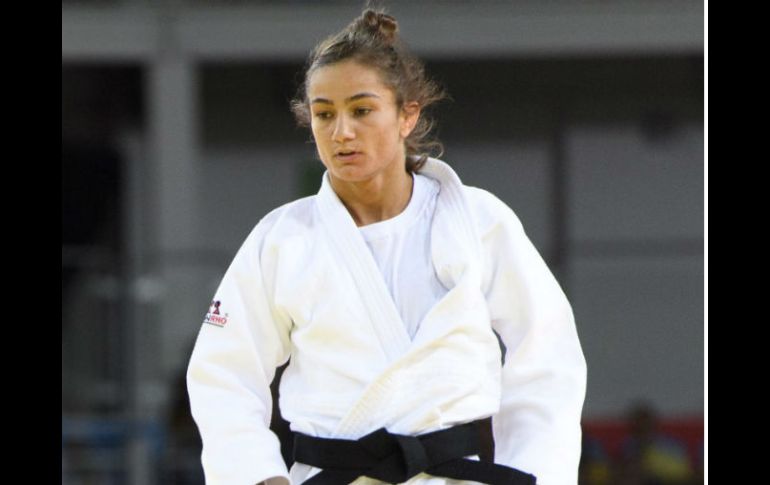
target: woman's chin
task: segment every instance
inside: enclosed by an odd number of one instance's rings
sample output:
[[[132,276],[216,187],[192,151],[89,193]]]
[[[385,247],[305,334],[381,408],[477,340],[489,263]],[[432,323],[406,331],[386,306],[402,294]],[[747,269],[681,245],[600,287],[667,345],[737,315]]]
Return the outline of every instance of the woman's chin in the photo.
[[[330,171],[331,175],[338,180],[346,182],[360,182],[371,178],[371,173],[364,167],[350,164],[334,168],[336,169]]]

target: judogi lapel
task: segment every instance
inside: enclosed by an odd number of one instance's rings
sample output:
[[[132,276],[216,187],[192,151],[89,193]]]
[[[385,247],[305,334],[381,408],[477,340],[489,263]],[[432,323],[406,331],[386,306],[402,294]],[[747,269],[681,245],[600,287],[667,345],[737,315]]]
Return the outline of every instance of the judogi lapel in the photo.
[[[336,252],[338,259],[346,265],[359,290],[359,295],[370,316],[370,322],[389,361],[394,361],[408,349],[411,341],[394,302],[375,262],[363,238],[348,211],[331,186],[328,171],[324,173],[318,200],[318,205],[323,222],[324,231],[331,242],[330,247]]]
[[[429,328],[431,323],[449,322],[459,318],[488,318],[481,290],[481,245],[458,176],[445,162],[430,158],[420,172],[435,179],[441,183],[431,231],[431,251],[438,278],[449,291],[425,316],[412,342],[378,267],[354,221],[330,184],[328,171],[324,174],[317,201],[325,232],[331,241],[333,250],[349,271],[356,283],[360,297],[369,314],[373,330],[388,358],[389,367],[369,385],[335,430],[334,437],[357,437],[366,432],[382,416],[383,408],[394,387],[399,385],[396,375],[408,357],[409,351],[435,339],[438,328]],[[467,315],[473,311],[477,312],[475,316]]]

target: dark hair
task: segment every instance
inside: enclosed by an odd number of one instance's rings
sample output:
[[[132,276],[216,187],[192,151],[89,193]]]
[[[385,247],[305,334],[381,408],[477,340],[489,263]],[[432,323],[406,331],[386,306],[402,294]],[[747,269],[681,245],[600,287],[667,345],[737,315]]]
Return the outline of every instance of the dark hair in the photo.
[[[425,109],[436,102],[451,96],[436,83],[426,77],[424,63],[412,54],[398,36],[398,25],[396,19],[381,8],[374,9],[367,6],[360,16],[339,32],[324,39],[311,52],[305,64],[304,78],[290,104],[291,110],[299,126],[310,127],[311,115],[307,95],[308,81],[313,72],[319,68],[350,59],[378,71],[383,83],[393,91],[398,112],[402,109],[405,103],[417,101],[421,110],[417,123],[405,140],[406,168],[409,172],[418,171],[424,164],[434,148],[439,152],[431,156],[440,157],[444,152],[443,144],[432,136],[431,131],[434,126],[434,120],[426,115]]]

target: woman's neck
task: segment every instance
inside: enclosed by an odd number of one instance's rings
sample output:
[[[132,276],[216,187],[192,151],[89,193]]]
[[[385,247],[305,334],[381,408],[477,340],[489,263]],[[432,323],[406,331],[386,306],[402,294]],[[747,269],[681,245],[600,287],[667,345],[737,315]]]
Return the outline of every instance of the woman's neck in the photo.
[[[407,207],[412,195],[414,180],[412,174],[404,170],[398,172],[393,178],[375,177],[366,181],[354,183],[343,182],[331,177],[331,185],[351,215],[358,227],[382,221],[394,217],[402,212]]]

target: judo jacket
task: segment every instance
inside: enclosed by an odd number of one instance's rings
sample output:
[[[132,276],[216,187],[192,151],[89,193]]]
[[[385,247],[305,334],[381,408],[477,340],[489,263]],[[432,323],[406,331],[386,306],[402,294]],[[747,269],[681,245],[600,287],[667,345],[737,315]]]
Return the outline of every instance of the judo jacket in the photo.
[[[448,291],[424,316],[413,339],[409,335],[377,266],[350,214],[332,188],[327,170],[318,193],[280,206],[263,217],[248,235],[225,273],[199,332],[186,374],[192,414],[203,439],[202,463],[207,485],[299,484],[322,470],[299,462],[286,470],[277,436],[270,430],[272,399],[269,387],[277,367],[290,361],[279,386],[279,408],[293,431],[322,438],[357,439],[383,426],[392,433],[415,435],[443,429],[491,416],[496,453],[493,461],[536,475],[538,485],[576,485],[581,445],[580,418],[585,395],[586,367],[569,301],[511,208],[485,189],[464,185],[450,165],[431,157],[418,172],[440,182],[431,231],[431,259],[438,278]],[[404,483],[440,485],[460,482],[421,473]],[[382,483],[363,476],[354,484]]]

